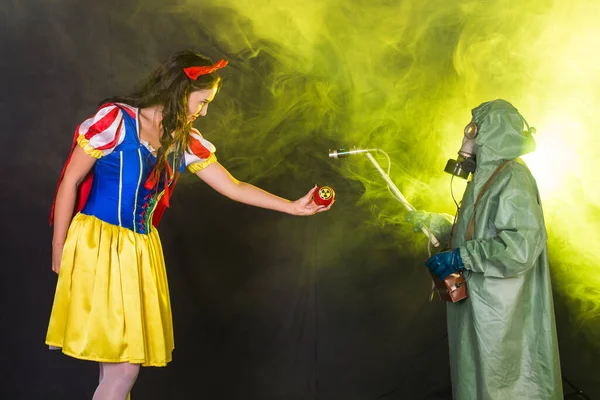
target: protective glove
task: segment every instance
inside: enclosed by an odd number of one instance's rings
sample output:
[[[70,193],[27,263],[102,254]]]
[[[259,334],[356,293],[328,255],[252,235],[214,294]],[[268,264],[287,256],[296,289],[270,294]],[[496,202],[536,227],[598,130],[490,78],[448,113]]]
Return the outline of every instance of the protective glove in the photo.
[[[414,210],[408,212],[406,218],[408,222],[411,222],[414,232],[420,232],[423,226],[424,226],[443,244],[447,243],[452,227],[453,217],[447,214],[430,213],[422,210]]]
[[[408,211],[406,219],[407,221],[412,223],[414,232],[419,232],[425,225],[428,229],[430,224],[431,214],[425,211],[421,210],[414,210],[412,211]]]
[[[443,252],[436,254],[427,260],[425,264],[432,274],[442,281],[449,275],[459,271],[465,267],[461,258],[459,248],[455,248],[454,250]]]

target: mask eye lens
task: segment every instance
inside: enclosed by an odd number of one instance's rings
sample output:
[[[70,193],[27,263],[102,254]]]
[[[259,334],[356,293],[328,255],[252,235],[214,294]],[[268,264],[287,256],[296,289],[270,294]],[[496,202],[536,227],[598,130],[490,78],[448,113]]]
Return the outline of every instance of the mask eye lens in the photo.
[[[467,138],[471,139],[475,137],[478,129],[476,124],[474,122],[470,122],[465,128],[464,133]]]

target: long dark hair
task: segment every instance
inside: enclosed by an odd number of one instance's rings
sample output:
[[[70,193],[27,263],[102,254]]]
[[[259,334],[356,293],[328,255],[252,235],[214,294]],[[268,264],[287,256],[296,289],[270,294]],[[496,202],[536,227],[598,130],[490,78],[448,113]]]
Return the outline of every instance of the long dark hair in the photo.
[[[139,108],[144,108],[159,105],[163,105],[160,140],[161,146],[157,151],[154,175],[158,181],[168,162],[168,155],[171,148],[175,153],[176,158],[182,163],[183,152],[187,150],[189,142],[189,135],[192,125],[187,116],[189,95],[194,91],[207,89],[220,88],[222,80],[216,71],[205,75],[201,75],[195,80],[190,79],[184,72],[184,68],[192,66],[209,66],[214,63],[207,57],[188,50],[184,50],[173,54],[169,59],[155,70],[140,86],[139,90],[125,96],[118,96],[105,100],[101,103],[114,102],[124,103]],[[176,168],[175,175],[180,168]]]

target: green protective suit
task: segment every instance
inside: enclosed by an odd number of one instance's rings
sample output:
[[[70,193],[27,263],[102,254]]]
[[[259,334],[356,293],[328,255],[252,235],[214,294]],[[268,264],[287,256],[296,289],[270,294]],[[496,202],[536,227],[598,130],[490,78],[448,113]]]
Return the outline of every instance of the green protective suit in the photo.
[[[471,112],[478,128],[476,157],[477,167],[463,197],[462,204],[452,236],[452,248],[458,247],[466,270],[469,298],[460,302],[447,304],[447,318],[453,397],[457,400],[516,399],[537,400],[563,399],[563,395],[547,247],[547,237],[542,209],[535,179],[525,165],[518,157],[535,149],[535,142],[531,135],[523,132],[523,119],[511,104],[502,99],[481,104]],[[467,228],[472,215],[475,201],[485,183],[503,160],[513,160],[501,170],[484,193],[476,213],[474,233],[471,240],[466,240]]]

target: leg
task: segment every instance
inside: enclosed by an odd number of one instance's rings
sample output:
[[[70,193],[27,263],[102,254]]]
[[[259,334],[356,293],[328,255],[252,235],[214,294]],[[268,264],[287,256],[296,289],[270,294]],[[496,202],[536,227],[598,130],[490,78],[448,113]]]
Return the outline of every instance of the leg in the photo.
[[[103,363],[99,363],[99,385],[102,381],[103,377]]]
[[[92,400],[124,400],[128,399],[130,391],[134,384],[139,372],[140,364],[120,363],[102,363],[101,370],[101,381],[95,392]]]

